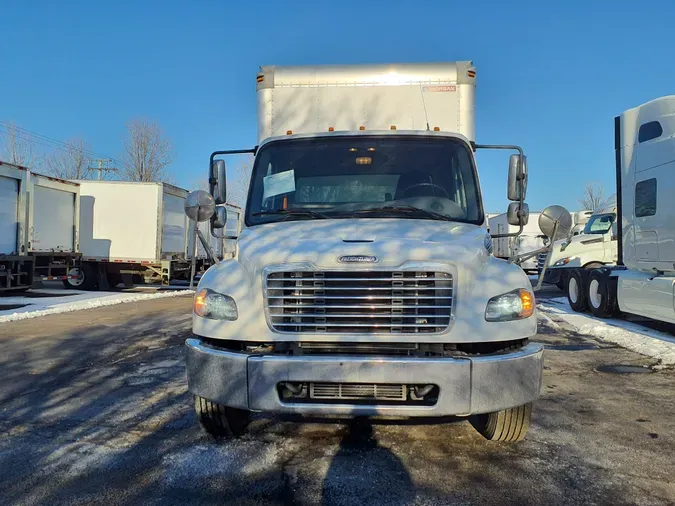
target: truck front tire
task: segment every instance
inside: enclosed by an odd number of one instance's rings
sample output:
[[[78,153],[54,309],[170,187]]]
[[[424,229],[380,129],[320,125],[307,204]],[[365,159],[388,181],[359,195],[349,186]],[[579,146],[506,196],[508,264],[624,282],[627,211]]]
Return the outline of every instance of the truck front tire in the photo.
[[[597,269],[590,272],[587,285],[587,299],[588,307],[594,316],[601,318],[608,318],[613,316],[618,312],[617,295],[617,279],[609,276],[609,271],[600,269]]]
[[[194,403],[195,412],[200,423],[204,430],[216,438],[230,438],[241,435],[245,430],[249,423],[250,411],[225,406],[215,403],[199,396],[194,396]]]
[[[475,429],[488,440],[500,442],[518,442],[523,440],[529,427],[531,419],[532,404],[529,403],[524,405],[492,413],[477,416],[472,418],[471,422]]]
[[[577,312],[582,312],[586,310],[587,306],[587,287],[588,271],[581,269],[574,269],[569,274],[567,278],[567,296],[570,307]]]

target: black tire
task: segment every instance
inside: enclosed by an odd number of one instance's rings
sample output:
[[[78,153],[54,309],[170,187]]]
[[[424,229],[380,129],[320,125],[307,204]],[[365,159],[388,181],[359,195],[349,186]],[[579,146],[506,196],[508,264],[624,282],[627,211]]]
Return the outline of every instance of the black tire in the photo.
[[[577,312],[584,312],[587,308],[587,287],[588,271],[581,269],[574,269],[568,274],[567,282],[566,293],[570,307]]]
[[[523,440],[530,425],[532,408],[532,404],[529,403],[524,405],[492,413],[477,416],[472,418],[471,422],[475,429],[488,440],[502,442],[518,442]]]
[[[241,435],[245,430],[250,420],[250,411],[225,406],[215,403],[199,396],[194,396],[194,406],[197,417],[205,431],[217,438],[230,438]]]
[[[560,274],[559,279],[556,283],[556,285],[561,291],[565,291],[567,284],[567,275],[566,271],[562,270]]]
[[[77,278],[77,284],[73,284],[73,280],[69,279],[63,280],[64,286],[69,289],[85,290],[86,291],[96,290],[98,286],[96,271],[95,267],[89,264],[81,264],[81,265],[70,270],[69,274],[77,271],[81,278]]]
[[[588,307],[594,316],[601,318],[608,318],[614,316],[618,312],[617,293],[617,279],[610,277],[610,271],[602,269],[597,269],[590,272],[587,285],[587,299]]]

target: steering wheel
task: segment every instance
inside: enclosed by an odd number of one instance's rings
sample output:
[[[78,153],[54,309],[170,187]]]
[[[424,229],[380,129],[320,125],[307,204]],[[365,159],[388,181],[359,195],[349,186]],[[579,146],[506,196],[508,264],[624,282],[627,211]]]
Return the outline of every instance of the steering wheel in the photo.
[[[420,187],[430,187],[435,188],[441,191],[445,196],[449,200],[451,200],[449,194],[445,188],[436,184],[427,182],[420,183],[414,184],[408,187],[403,190],[403,196],[405,197],[408,191],[415,188]]]

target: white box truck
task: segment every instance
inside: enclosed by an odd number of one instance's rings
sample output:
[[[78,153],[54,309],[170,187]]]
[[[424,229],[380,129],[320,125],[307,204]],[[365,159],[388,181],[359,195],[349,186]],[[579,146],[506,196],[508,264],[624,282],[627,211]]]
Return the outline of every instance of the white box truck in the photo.
[[[29,179],[26,216],[28,225],[27,250],[34,260],[34,273],[33,282],[52,280],[61,280],[68,286],[68,279],[75,278],[80,259],[79,238],[80,185],[77,183],[35,173],[29,171]]]
[[[615,118],[615,154],[617,183],[615,232],[617,248],[617,265],[591,270],[575,269],[570,272],[568,283],[568,299],[573,309],[582,311],[588,308],[595,316],[606,317],[615,315],[618,311],[675,324],[675,198],[675,96],[665,96],[628,110]]]
[[[499,237],[494,240],[494,256],[497,258],[508,259],[515,255],[519,255],[524,254],[538,250],[544,247],[547,243],[546,235],[540,230],[538,222],[540,212],[530,212],[529,217],[529,222],[523,228],[522,232],[516,237]],[[515,233],[519,227],[514,225],[509,225],[507,213],[503,213],[498,215],[490,217],[488,228],[490,232],[499,236]],[[520,267],[527,272],[533,272],[537,270],[537,261],[535,256],[519,263]]]
[[[17,291],[27,290],[31,287],[33,280],[33,258],[27,251],[26,231],[27,227],[26,215],[28,192],[29,171],[25,168],[0,161],[0,292],[12,290]]]
[[[315,415],[470,416],[478,430],[490,440],[517,441],[525,435],[530,419],[532,402],[539,396],[542,378],[543,346],[531,340],[537,332],[534,298],[528,276],[517,266],[492,256],[492,240],[487,234],[474,151],[489,148],[519,151],[509,159],[508,195],[513,223],[525,221],[526,164],[520,147],[476,145],[474,133],[475,69],[470,61],[435,64],[359,65],[300,67],[263,67],[257,77],[259,143],[256,148],[214,152],[211,156],[210,188],[217,204],[225,201],[224,155],[247,153],[255,155],[243,226],[235,257],[210,268],[201,278],[194,300],[193,337],[187,340],[187,377],[201,424],[211,434],[224,438],[244,430],[251,411]],[[211,226],[224,226],[222,215],[216,214]]]
[[[165,183],[80,180],[80,247],[82,254],[81,266],[75,271],[76,277],[68,281],[71,287],[83,289],[112,288],[122,282],[127,284],[158,281],[168,285],[172,279],[187,279],[190,271],[187,237],[188,221],[184,213],[184,201],[188,191]]]

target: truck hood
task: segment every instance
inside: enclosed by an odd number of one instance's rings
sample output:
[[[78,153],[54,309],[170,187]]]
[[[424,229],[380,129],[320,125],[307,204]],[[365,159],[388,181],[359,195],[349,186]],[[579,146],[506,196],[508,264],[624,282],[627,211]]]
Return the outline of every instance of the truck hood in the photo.
[[[581,234],[568,239],[560,240],[555,242],[553,248],[551,256],[550,266],[553,267],[556,261],[565,258],[593,254],[594,251],[602,251],[604,248],[604,239],[602,235],[596,234]],[[569,264],[568,267],[573,266],[578,266],[575,264]]]
[[[487,231],[481,226],[442,221],[411,219],[367,219],[307,220],[260,225],[244,230],[239,239],[237,256],[214,265],[202,277],[198,286],[230,296],[238,307],[238,318],[233,321],[212,320],[195,316],[193,330],[198,335],[217,338],[246,339],[262,342],[299,339],[297,334],[272,331],[266,320],[265,303],[265,269],[276,270],[340,271],[403,270],[450,273],[453,277],[453,323],[445,333],[425,338],[442,342],[465,342],[518,339],[536,334],[536,318],[495,323],[486,321],[485,311],[489,298],[521,288],[532,289],[524,272],[517,266],[495,258],[488,253]],[[419,342],[420,334],[393,334],[387,338],[399,342]],[[338,334],[341,341],[369,341],[373,336],[356,334]],[[326,333],[301,333],[302,341],[326,341]]]
[[[397,266],[406,261],[426,261],[433,260],[466,263],[487,261],[488,257],[484,244],[486,229],[475,225],[431,220],[403,219],[371,219],[310,220],[271,223],[246,229],[239,238],[239,262],[256,270],[272,264],[304,262],[310,262],[320,267],[334,267],[342,264],[337,259],[342,256],[376,256],[378,266],[388,265]]]

